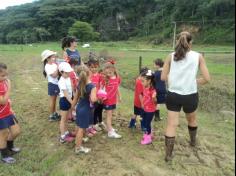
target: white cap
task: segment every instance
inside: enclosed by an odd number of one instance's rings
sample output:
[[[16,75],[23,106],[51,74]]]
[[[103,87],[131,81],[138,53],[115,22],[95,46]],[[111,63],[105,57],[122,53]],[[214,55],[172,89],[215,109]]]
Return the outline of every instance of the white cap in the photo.
[[[42,61],[43,62],[49,57],[53,55],[56,55],[57,53],[53,51],[49,50],[45,50],[41,53]]]
[[[60,63],[60,64],[58,68],[60,72],[64,71],[62,72],[67,72],[68,73],[73,71],[73,70],[69,63],[65,62],[64,62]]]

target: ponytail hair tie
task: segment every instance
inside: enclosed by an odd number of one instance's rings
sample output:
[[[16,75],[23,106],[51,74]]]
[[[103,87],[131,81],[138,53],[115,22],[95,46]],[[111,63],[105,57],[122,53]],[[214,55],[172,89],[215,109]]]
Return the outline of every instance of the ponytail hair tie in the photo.
[[[148,70],[146,74],[146,76],[152,76],[153,74],[152,70]]]

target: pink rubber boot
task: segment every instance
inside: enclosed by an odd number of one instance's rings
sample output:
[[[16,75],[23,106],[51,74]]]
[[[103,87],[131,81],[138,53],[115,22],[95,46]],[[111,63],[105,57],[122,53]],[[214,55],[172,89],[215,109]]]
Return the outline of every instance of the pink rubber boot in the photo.
[[[143,145],[147,145],[152,143],[152,138],[150,133],[149,135],[147,134],[146,133],[141,141],[142,146]]]

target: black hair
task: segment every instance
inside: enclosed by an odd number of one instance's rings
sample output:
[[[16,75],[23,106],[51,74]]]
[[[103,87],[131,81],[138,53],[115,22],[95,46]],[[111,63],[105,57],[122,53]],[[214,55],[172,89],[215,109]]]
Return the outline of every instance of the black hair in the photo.
[[[142,67],[140,70],[140,74],[144,73],[142,72],[147,72],[149,70],[148,67]]]
[[[164,64],[164,62],[162,61],[163,60],[158,58],[154,61],[155,65],[162,67],[160,68],[162,68]]]
[[[66,36],[68,37],[64,37],[61,41],[62,44],[61,47],[63,51],[65,48],[69,48],[71,45],[71,43],[77,41],[75,42],[79,41],[75,38],[77,37],[70,36]]]
[[[70,58],[69,62],[68,62],[71,66],[74,65],[78,65],[79,64],[79,60],[74,58]]]
[[[152,70],[147,70],[141,73],[141,77],[145,78],[147,80],[151,80],[151,85],[154,89],[155,87],[156,84],[155,83],[155,76],[153,72],[151,72],[151,75],[147,75],[149,71],[150,71]]]
[[[3,63],[0,63],[0,72],[3,70],[7,70],[7,65]]]
[[[46,79],[47,75],[45,70],[45,67],[48,61],[47,60],[46,58],[43,63],[43,74]]]
[[[89,59],[87,63],[88,67],[89,67],[93,65],[98,65],[99,67],[99,61],[95,59]]]

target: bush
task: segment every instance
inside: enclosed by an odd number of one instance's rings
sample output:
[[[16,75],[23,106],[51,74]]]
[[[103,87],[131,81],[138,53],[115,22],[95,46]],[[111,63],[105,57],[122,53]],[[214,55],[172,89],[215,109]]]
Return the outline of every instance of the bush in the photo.
[[[77,21],[71,26],[73,27],[69,28],[69,33],[70,35],[78,37],[81,41],[85,41],[98,40],[100,35],[98,32],[94,32],[94,30],[92,26],[88,23],[79,21]]]

